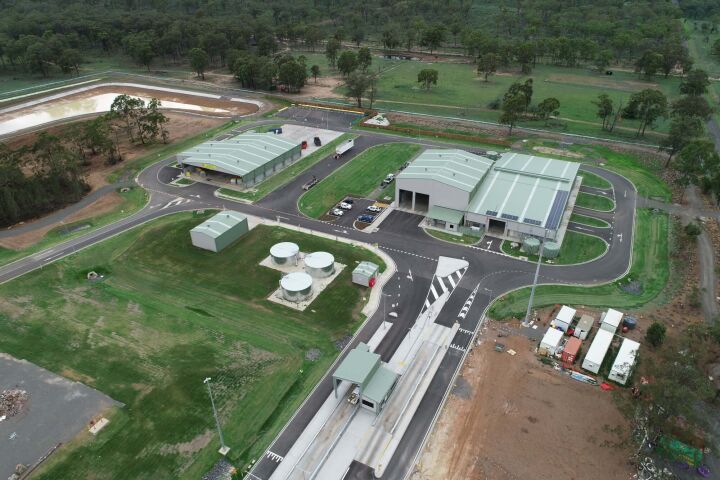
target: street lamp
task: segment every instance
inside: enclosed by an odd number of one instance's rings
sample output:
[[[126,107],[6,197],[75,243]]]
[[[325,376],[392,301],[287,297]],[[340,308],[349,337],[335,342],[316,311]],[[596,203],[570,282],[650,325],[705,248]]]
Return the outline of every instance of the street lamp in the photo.
[[[539,272],[542,261],[542,257],[544,248],[544,244],[547,236],[547,229],[545,229],[545,234],[542,239],[540,245],[537,264],[532,287],[528,304],[526,315],[524,320],[521,325],[524,327],[528,327],[530,322],[530,317],[531,311],[533,304],[535,291],[539,275]]]
[[[229,447],[225,445],[223,436],[217,412],[215,405],[210,383],[211,379],[210,377],[206,377],[203,382],[207,385],[209,395],[218,432],[220,440],[221,446],[219,453],[223,456],[227,454],[230,449]]]

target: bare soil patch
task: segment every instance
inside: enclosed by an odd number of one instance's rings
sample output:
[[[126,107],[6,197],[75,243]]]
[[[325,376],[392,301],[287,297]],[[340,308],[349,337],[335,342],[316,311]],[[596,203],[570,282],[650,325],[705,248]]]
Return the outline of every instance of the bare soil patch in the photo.
[[[659,85],[655,83],[629,80],[619,80],[615,78],[606,76],[589,76],[581,75],[563,74],[561,75],[549,75],[546,81],[556,83],[584,86],[589,85],[612,89],[629,91],[633,92],[648,88],[655,88]]]
[[[581,153],[569,151],[561,149],[554,148],[541,146],[534,146],[533,150],[543,153],[547,154],[567,157],[580,159],[585,157],[585,155]]]
[[[438,479],[472,480],[476,479],[511,480],[528,478],[539,479],[573,479],[596,480],[630,478],[632,471],[627,462],[629,453],[617,446],[620,439],[616,431],[627,428],[626,421],[616,407],[610,393],[573,380],[538,361],[533,352],[534,343],[521,336],[505,337],[499,340],[518,354],[514,356],[494,351],[497,324],[491,322],[479,345],[469,356],[456,387],[460,387],[461,395],[451,395],[423,453],[413,480]]]
[[[106,195],[66,218],[63,223],[72,223],[108,213],[112,211],[119,205],[123,203],[123,198],[118,194],[113,192]],[[12,237],[0,239],[0,247],[18,250],[26,248],[33,245],[39,241],[51,230],[57,227],[60,223],[57,223],[40,228]]]

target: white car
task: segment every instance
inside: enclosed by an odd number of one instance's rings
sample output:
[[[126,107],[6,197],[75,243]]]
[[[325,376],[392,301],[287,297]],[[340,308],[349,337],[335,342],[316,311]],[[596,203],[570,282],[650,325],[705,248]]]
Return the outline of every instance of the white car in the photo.
[[[344,202],[342,202],[337,206],[340,208],[344,210],[350,210],[352,209],[352,205],[348,203]]]
[[[330,213],[335,216],[342,216],[344,215],[344,211],[338,208],[334,208]]]
[[[371,205],[367,207],[367,211],[378,213],[382,211],[382,208],[374,205]]]

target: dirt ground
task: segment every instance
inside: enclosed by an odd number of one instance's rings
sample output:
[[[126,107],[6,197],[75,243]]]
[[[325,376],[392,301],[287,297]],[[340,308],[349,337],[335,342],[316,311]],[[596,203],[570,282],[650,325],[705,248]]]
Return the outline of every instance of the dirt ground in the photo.
[[[123,203],[123,198],[117,193],[109,193],[75,213],[67,217],[63,223],[72,223],[96,216],[111,212],[119,205]],[[18,250],[26,248],[38,242],[51,230],[57,227],[58,223],[33,230],[13,237],[0,239],[0,247]]]
[[[522,336],[509,336],[499,340],[518,354],[514,356],[494,351],[494,342],[497,338],[497,323],[490,322],[477,347],[470,355],[422,455],[412,480],[441,479],[453,480],[578,479],[588,480],[629,479],[633,471],[627,462],[629,452],[620,447],[618,431],[627,428],[626,421],[616,407],[610,393],[574,380],[538,361],[533,352],[534,343]]]

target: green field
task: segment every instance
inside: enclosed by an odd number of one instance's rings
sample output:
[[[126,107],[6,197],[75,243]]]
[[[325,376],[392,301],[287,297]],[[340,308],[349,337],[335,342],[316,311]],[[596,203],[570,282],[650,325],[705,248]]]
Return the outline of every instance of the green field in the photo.
[[[385,266],[378,257],[364,249],[285,229],[260,226],[218,255],[191,246],[188,230],[211,214],[180,213],[157,220],[0,286],[0,350],[91,386],[126,404],[110,414],[111,424],[96,437],[87,435],[55,454],[34,478],[49,479],[198,479],[219,459],[215,428],[203,379],[211,376],[227,444],[231,446],[230,460],[242,468],[252,458],[256,460],[338,355],[335,341],[354,332],[363,319],[360,313],[364,291],[351,283],[351,272],[356,262],[367,259]],[[277,288],[281,273],[257,264],[277,241],[294,241],[308,251],[326,250],[347,267],[304,313],[270,302],[265,298]],[[90,284],[85,277],[90,269],[105,275],[104,281]],[[317,348],[317,361],[306,360],[306,353]]]
[[[570,221],[594,227],[603,228],[609,228],[610,224],[603,220],[596,218],[578,214],[574,213],[571,216]]]
[[[242,192],[226,188],[222,188],[218,191],[222,196],[246,200],[253,202],[260,200],[271,192],[294,179],[303,172],[328,156],[335,150],[336,146],[343,142],[357,136],[349,134],[344,134],[333,141],[321,147],[311,154],[304,157],[292,165],[273,175],[259,184],[252,190]]]
[[[611,185],[608,181],[601,177],[585,170],[580,170],[579,175],[583,177],[582,185],[584,186],[603,189],[610,189]]]
[[[577,195],[576,206],[587,208],[603,212],[608,212],[613,210],[615,206],[614,201],[609,198],[598,195],[581,192]]]
[[[148,199],[147,193],[143,188],[135,187],[124,193],[117,191],[124,201],[110,212],[79,221],[62,225],[51,230],[37,243],[29,247],[21,249],[0,248],[0,266],[1,266],[73,238],[86,234],[96,229],[114,222],[131,215],[144,207]],[[73,227],[84,227],[73,232]]]
[[[604,254],[607,248],[607,244],[601,239],[595,236],[567,230],[561,247],[560,254],[557,258],[550,260],[543,258],[543,263],[550,262],[556,264],[565,265],[586,262],[594,259]],[[539,256],[535,255],[528,255],[519,248],[512,248],[512,242],[506,240],[501,245],[502,251],[507,254],[517,257],[525,257],[532,262],[537,262]]]
[[[474,65],[438,62],[434,63],[406,61],[382,73],[378,87],[376,105],[384,109],[497,122],[500,112],[489,107],[490,102],[501,98],[513,82],[522,82],[529,78],[534,80],[533,102],[537,103],[548,97],[555,97],[561,102],[559,119],[546,126],[542,121],[524,121],[519,125],[588,135],[620,137],[634,140],[637,127],[636,121],[624,119],[612,134],[601,130],[601,121],[596,116],[596,107],[591,103],[601,93],[608,93],[616,104],[626,103],[632,93],[647,88],[658,89],[670,97],[679,96],[679,79],[674,77],[665,79],[660,76],[646,80],[631,72],[615,71],[612,77],[586,69],[538,65],[529,77],[514,73],[490,76],[488,83],[477,77]],[[418,71],[427,68],[433,68],[439,71],[438,85],[431,88],[430,92],[422,90],[417,82]],[[645,141],[657,142],[660,137],[656,133],[648,132]],[[658,132],[665,132],[669,123],[662,120],[658,125]],[[344,93],[341,87],[337,93]]]
[[[592,287],[557,285],[537,286],[535,296],[535,306],[539,307],[556,304],[581,305],[593,307],[610,307],[624,309],[641,307],[657,297],[665,287],[669,279],[668,236],[669,220],[665,213],[654,213],[648,209],[637,209],[632,264],[629,274],[616,282]],[[524,288],[500,297],[489,310],[489,315],[494,319],[521,318],[525,314],[530,292],[530,288]],[[630,294],[618,288],[632,280],[639,280],[642,284],[642,291],[638,294]],[[541,275],[552,275],[548,270],[541,270]]]
[[[464,234],[462,235],[457,235],[440,231],[433,229],[428,228],[424,230],[427,234],[440,240],[446,241],[448,242],[466,245],[473,245],[478,243],[482,239],[480,238]]]
[[[324,214],[346,195],[366,197],[376,189],[388,173],[396,173],[404,163],[411,160],[421,149],[421,145],[405,143],[389,143],[372,147],[364,152],[320,182],[313,188],[300,197],[298,204],[300,212],[310,217],[319,218]]]

